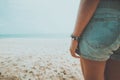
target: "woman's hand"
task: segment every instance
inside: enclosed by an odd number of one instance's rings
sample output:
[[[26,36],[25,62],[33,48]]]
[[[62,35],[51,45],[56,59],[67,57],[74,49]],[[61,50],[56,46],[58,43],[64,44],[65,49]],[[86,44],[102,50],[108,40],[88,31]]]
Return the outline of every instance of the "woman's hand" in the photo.
[[[70,48],[70,52],[72,56],[76,58],[80,58],[81,57],[77,55],[75,51],[77,47],[78,43],[78,41],[76,40],[72,40],[71,43]]]

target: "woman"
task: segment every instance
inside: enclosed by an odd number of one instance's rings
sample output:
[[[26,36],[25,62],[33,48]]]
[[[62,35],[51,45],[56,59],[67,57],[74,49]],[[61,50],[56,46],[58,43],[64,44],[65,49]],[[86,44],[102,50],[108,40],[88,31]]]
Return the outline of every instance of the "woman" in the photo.
[[[75,28],[72,34],[72,39],[70,49],[71,55],[76,58],[80,58],[81,65],[83,74],[85,80],[105,80],[106,76],[108,77],[109,73],[108,75],[106,75],[108,71],[106,65],[111,65],[107,63],[111,55],[114,54],[114,51],[118,50],[120,46],[120,0],[81,0],[79,8],[79,12],[78,14],[76,23]],[[75,52],[77,48],[79,45],[80,57]],[[104,74],[105,70],[106,71],[105,77],[104,75]],[[110,80],[114,80],[116,79],[112,79]]]

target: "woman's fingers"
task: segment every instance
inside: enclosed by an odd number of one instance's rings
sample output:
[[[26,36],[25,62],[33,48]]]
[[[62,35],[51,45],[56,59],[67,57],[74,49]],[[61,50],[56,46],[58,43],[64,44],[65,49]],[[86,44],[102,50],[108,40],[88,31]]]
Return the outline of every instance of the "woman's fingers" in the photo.
[[[70,52],[72,56],[76,58],[80,58],[80,56],[77,56],[74,50],[70,49]]]
[[[77,55],[76,52],[75,53],[78,43],[76,40],[72,40],[70,48],[70,52],[72,56],[76,58],[80,58],[81,57]]]

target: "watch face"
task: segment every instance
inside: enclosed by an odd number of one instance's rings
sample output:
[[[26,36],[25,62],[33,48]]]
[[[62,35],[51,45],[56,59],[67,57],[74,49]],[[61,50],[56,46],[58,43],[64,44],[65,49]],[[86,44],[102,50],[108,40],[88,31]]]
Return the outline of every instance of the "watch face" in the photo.
[[[75,40],[73,37],[72,40]]]
[[[72,40],[79,40],[79,37],[77,36],[71,35]]]
[[[76,38],[72,38],[72,40],[78,40]]]

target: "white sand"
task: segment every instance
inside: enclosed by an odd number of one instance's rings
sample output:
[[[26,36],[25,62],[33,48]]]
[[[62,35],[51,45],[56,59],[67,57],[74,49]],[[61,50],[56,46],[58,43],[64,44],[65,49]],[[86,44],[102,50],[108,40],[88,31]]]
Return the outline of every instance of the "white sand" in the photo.
[[[0,39],[0,80],[83,80],[83,77],[81,71],[79,59],[76,59],[70,56],[69,50],[70,40],[68,39],[16,39],[12,38],[14,39]]]

